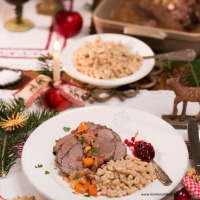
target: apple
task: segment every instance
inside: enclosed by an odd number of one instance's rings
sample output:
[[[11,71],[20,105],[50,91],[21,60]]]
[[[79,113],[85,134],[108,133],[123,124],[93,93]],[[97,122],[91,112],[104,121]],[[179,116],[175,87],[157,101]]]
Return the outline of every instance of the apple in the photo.
[[[59,11],[55,16],[55,30],[66,38],[67,38],[71,37],[75,35],[79,32],[82,27],[83,21],[81,15],[77,12],[73,11],[69,11],[63,10],[61,11]]]
[[[53,109],[59,112],[63,111],[70,107],[72,103],[65,98],[60,94],[59,90],[53,87],[49,88],[42,96],[42,101],[44,102],[45,106],[50,107],[48,108]]]

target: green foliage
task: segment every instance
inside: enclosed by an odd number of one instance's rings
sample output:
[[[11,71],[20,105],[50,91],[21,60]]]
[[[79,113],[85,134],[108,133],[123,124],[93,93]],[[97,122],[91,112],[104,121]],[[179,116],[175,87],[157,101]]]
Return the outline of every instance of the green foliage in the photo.
[[[52,73],[53,69],[53,66],[52,61],[53,57],[49,54],[45,55],[41,55],[38,59],[40,67],[39,73],[50,77],[53,78],[53,71]]]
[[[53,61],[53,56],[48,53],[47,55],[42,55],[38,58],[40,69],[38,72],[41,74],[48,76],[51,78],[53,78],[53,64],[52,59]],[[61,77],[63,73],[62,69],[61,68]]]
[[[189,86],[195,87],[199,87],[200,85],[200,58],[196,58],[194,61],[190,62],[186,62],[170,61],[166,61],[164,69],[165,72],[169,73],[173,72],[176,68],[182,67],[186,69],[184,71],[186,72],[183,76],[184,83]]]
[[[9,101],[11,102],[0,101],[0,122],[2,122],[2,117],[3,119],[7,119],[13,114],[15,114],[19,112],[25,112],[29,117],[24,127],[18,128],[12,131],[7,131],[0,127],[0,177],[5,177],[8,173],[10,169],[15,163],[19,152],[18,151],[18,145],[25,142],[29,135],[30,131],[32,131],[42,123],[46,120],[58,114],[54,111],[47,110],[35,111],[29,112],[26,108],[24,102],[24,100],[20,98]]]

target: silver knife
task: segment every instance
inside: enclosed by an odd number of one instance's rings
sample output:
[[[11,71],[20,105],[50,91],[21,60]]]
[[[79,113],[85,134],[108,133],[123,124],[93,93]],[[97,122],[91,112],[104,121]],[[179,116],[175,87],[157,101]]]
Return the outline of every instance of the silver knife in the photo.
[[[199,134],[199,130],[197,122],[196,123],[195,119],[190,119],[188,125],[187,129],[188,131],[188,137],[190,145],[191,151],[194,161],[195,167],[198,173],[200,174],[200,147]]]

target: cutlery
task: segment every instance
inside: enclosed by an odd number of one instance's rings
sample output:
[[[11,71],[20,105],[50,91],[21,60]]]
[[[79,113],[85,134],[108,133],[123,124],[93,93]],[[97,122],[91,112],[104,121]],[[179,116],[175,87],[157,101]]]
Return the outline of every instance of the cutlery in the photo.
[[[195,167],[198,174],[200,174],[200,148],[199,133],[199,129],[197,123],[195,119],[190,119],[188,125],[187,129],[188,131],[188,137],[189,141],[192,154],[194,161]]]
[[[143,56],[144,59],[148,59],[155,58],[157,60],[165,60],[182,61],[193,61],[196,57],[196,52],[192,49],[182,49],[184,50],[180,50],[167,53],[157,54],[156,54],[152,56]]]
[[[155,169],[156,174],[158,179],[163,185],[168,186],[172,184],[172,181],[169,177],[159,165],[152,159],[151,162],[153,165]]]

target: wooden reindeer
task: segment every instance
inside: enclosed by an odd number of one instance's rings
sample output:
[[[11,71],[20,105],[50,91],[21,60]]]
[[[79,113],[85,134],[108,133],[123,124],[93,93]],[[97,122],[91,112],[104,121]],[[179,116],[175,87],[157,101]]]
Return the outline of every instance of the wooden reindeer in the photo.
[[[193,102],[199,102],[200,104],[200,87],[187,87],[183,86],[180,82],[180,77],[172,77],[167,80],[167,85],[171,87],[175,93],[176,95],[175,99],[174,100],[174,104],[172,114],[171,116],[173,120],[177,115],[178,109],[177,110],[177,105],[181,102],[183,102],[182,112],[180,116],[180,121],[184,121],[186,117],[186,113],[187,103],[188,101]],[[195,117],[196,121],[200,121],[200,110],[199,112]]]

